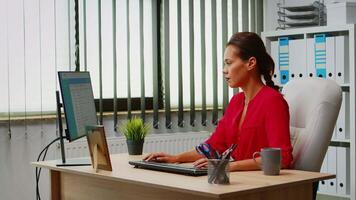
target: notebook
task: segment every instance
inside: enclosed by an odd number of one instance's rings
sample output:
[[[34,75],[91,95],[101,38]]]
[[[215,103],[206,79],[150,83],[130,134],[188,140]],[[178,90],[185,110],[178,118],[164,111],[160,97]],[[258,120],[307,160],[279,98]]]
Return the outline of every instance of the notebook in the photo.
[[[168,172],[173,173],[186,175],[193,176],[202,176],[207,174],[207,169],[203,169],[195,168],[196,167],[181,164],[177,164],[161,163],[149,161],[144,161],[140,160],[142,161],[129,161],[129,164],[135,166],[136,168],[140,168],[154,170]]]

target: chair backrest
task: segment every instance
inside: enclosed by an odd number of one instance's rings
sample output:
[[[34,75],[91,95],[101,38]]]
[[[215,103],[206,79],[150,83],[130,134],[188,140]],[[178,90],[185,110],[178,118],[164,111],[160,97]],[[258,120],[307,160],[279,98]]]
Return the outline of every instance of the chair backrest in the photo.
[[[310,171],[320,171],[321,166],[329,145],[333,132],[340,108],[342,99],[342,91],[339,85],[334,81],[329,79],[315,78],[303,78],[292,80],[283,87],[282,93],[287,102],[288,102],[290,114],[290,124],[291,140],[293,148],[294,166],[295,169]]]

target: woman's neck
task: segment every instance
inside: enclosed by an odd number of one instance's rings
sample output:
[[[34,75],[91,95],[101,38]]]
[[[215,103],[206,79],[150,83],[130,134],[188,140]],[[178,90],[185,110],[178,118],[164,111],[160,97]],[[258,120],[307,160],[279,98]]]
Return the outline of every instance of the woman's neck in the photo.
[[[245,104],[248,104],[256,95],[264,85],[261,80],[250,80],[246,85],[241,87],[245,95]]]

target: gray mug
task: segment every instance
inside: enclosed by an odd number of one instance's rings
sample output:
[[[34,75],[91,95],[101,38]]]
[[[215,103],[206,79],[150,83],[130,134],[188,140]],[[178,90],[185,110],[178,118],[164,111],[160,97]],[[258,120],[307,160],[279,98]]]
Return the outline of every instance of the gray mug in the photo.
[[[279,175],[280,170],[281,166],[281,149],[279,148],[262,148],[260,152],[255,152],[253,155],[253,160],[260,166],[263,171],[264,175]],[[256,161],[256,157],[259,153],[260,155],[262,160],[262,164],[260,164]]]

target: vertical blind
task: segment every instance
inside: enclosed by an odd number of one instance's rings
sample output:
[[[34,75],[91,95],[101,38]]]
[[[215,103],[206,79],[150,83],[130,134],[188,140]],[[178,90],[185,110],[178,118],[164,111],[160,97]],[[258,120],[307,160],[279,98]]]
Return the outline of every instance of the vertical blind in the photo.
[[[220,109],[225,110],[230,99],[237,90],[229,89],[226,83],[223,79],[222,71],[224,66],[223,59],[223,54],[225,46],[232,33],[239,31],[252,31],[260,33],[263,28],[263,0],[258,0],[173,0],[169,1],[162,1],[163,17],[161,37],[164,42],[164,48],[162,51],[162,67],[164,71],[164,95],[166,120],[165,124],[168,129],[174,123],[182,127],[186,122],[193,126],[198,122],[195,121],[197,110],[201,115],[202,119],[200,123],[205,126],[208,121],[216,125],[219,119],[218,112]],[[171,122],[171,110],[178,110],[178,122]],[[184,119],[183,111],[190,111],[189,119]],[[207,110],[212,110],[212,116],[207,116]]]
[[[72,54],[74,47],[74,7],[74,2],[70,1],[44,0],[2,0],[0,3],[0,25],[1,29],[0,34],[0,90],[1,94],[0,103],[0,116],[2,123],[6,119],[9,129],[9,133],[11,133],[11,120],[18,117],[25,118],[25,127],[27,122],[27,118],[32,115],[39,115],[42,119],[45,114],[52,113],[56,110],[55,91],[58,87],[56,80],[57,77],[56,72],[62,70],[73,70],[72,65],[74,57]]]
[[[27,116],[35,114],[43,115],[55,111],[55,91],[58,87],[56,71],[75,70],[75,45],[76,27],[75,13],[79,17],[79,33],[80,71],[90,71],[93,85],[94,95],[99,101],[100,120],[102,123],[103,99],[113,99],[113,113],[114,126],[117,122],[118,98],[127,98],[127,114],[130,119],[132,110],[132,98],[140,98],[141,108],[141,117],[145,119],[145,99],[150,96],[153,100],[153,126],[159,128],[159,108],[158,104],[163,96],[165,119],[164,125],[169,129],[174,123],[181,127],[187,125],[195,126],[198,122],[205,126],[209,122],[216,124],[219,118],[218,113],[220,109],[225,110],[229,99],[237,90],[229,89],[223,79],[223,53],[225,45],[232,33],[239,31],[253,31],[260,33],[263,29],[263,0],[87,0],[48,1],[43,0],[2,0],[0,8],[0,25],[3,29],[0,33],[0,89],[2,96],[0,100],[0,116],[10,122],[16,115]],[[178,121],[172,121],[172,111],[178,111]],[[197,110],[201,115],[202,121],[196,122]],[[184,119],[184,112],[189,112],[189,119]],[[79,13],[75,12],[75,6],[79,6]],[[207,110],[212,110],[212,116],[208,115]]]

